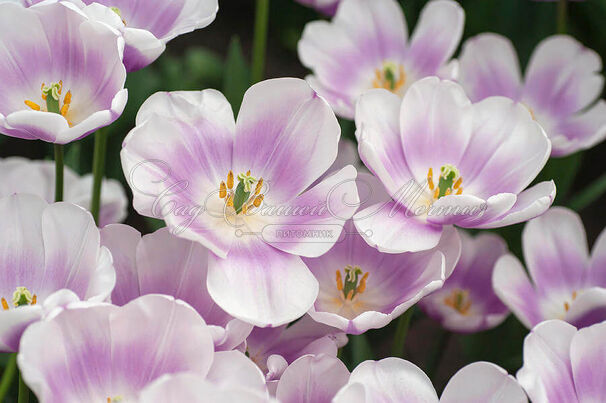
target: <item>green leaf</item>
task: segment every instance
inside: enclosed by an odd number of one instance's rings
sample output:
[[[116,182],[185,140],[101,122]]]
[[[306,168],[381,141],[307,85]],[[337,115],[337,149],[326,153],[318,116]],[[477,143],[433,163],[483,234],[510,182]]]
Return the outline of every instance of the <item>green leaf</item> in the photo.
[[[550,158],[547,163],[536,179],[534,183],[550,180],[554,180],[557,190],[555,203],[559,204],[566,199],[580,166],[582,157],[582,153],[578,152],[569,156],[561,158]]]
[[[606,191],[606,174],[603,174],[586,188],[572,198],[568,204],[570,208],[576,211],[582,210],[600,198]]]
[[[242,48],[238,37],[234,36],[231,40],[229,47],[225,64],[225,71],[223,79],[223,93],[231,104],[236,115],[239,110],[245,92],[250,85],[250,70],[242,51]]]
[[[222,81],[224,65],[223,61],[219,55],[208,49],[200,47],[196,47],[188,50],[185,56],[185,63],[188,79],[188,83],[192,84],[193,88],[198,88],[219,87]]]

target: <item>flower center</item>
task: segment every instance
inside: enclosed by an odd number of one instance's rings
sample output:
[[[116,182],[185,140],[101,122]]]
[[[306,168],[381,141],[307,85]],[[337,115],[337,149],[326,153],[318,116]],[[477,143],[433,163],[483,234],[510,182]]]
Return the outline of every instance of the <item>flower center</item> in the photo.
[[[59,114],[67,119],[71,128],[72,124],[66,117],[70,107],[72,98],[71,91],[67,91],[63,99],[63,103],[61,106],[61,97],[63,89],[63,84],[61,80],[57,83],[52,83],[48,86],[42,83],[41,88],[41,98],[46,102],[46,111]],[[42,109],[40,105],[30,100],[25,100],[24,103],[33,110],[37,111],[41,111]]]
[[[237,176],[238,184],[234,191],[234,176],[232,171],[229,171],[226,182],[222,181],[220,185],[219,197],[226,200],[227,205],[234,208],[236,214],[246,214],[253,208],[258,208],[263,202],[264,196],[261,192],[263,185],[263,178],[257,179],[251,175],[250,170],[246,173],[242,173]]]
[[[117,397],[110,398],[112,397],[107,397],[107,403],[116,403],[124,401],[124,400],[121,396],[117,396]]]
[[[373,87],[386,89],[394,93],[398,93],[404,86],[406,82],[406,74],[403,65],[390,62],[385,62],[381,69],[375,69],[375,77],[373,81]]]
[[[437,187],[433,179],[433,169],[429,168],[427,179],[429,189],[432,193],[433,199],[436,200],[442,197],[454,193],[459,196],[463,190],[462,183],[463,179],[460,175],[458,170],[454,165],[446,164],[440,168],[440,174]]]
[[[336,270],[336,281],[337,289],[342,292],[345,299],[351,301],[359,294],[362,294],[366,288],[366,284],[369,274],[369,272],[363,273],[360,267],[348,265],[344,268],[345,276],[345,281],[343,281],[342,275],[340,270]]]
[[[448,296],[444,298],[444,303],[448,306],[459,312],[460,314],[465,315],[468,313],[472,303],[468,290],[464,290],[456,289],[451,292]]]
[[[12,304],[16,307],[24,306],[29,305],[35,305],[37,301],[37,295],[33,294],[25,287],[16,287],[12,297]],[[3,310],[9,310],[10,307],[6,299],[2,297],[0,299],[0,303]]]

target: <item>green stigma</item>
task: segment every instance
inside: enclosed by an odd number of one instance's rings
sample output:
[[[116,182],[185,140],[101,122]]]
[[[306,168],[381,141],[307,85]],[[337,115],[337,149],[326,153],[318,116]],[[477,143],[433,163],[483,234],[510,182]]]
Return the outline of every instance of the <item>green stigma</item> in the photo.
[[[442,166],[440,171],[440,175],[438,187],[439,189],[438,198],[445,196],[450,189],[452,192],[453,185],[455,181],[459,176],[459,172],[455,165],[447,164]]]
[[[26,305],[31,305],[34,297],[29,290],[25,287],[17,287],[14,293],[13,292],[13,297],[12,301],[14,306],[18,307]]]
[[[388,82],[389,88],[392,92],[396,89],[397,81],[396,72],[397,68],[395,64],[393,63],[386,63],[384,66],[384,77],[387,82]]]
[[[122,18],[121,11],[118,7],[110,7],[111,10],[115,13],[121,18]]]
[[[256,181],[256,178],[250,175],[250,173],[242,173],[237,176],[237,178],[239,181],[234,194],[233,203],[233,207],[238,215],[242,210],[243,206],[249,199],[252,186]]]
[[[60,108],[59,101],[62,90],[62,83],[51,83],[50,86],[44,85],[42,88],[42,92],[44,96],[46,96],[47,111],[49,112],[56,113],[60,114]]]

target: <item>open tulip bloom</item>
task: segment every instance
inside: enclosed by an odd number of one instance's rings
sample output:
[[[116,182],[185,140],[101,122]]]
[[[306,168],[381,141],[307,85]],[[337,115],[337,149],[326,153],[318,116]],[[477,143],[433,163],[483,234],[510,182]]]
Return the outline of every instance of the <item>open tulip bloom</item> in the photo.
[[[422,299],[419,304],[423,311],[435,320],[439,321],[445,329],[455,332],[469,333],[481,331],[493,328],[502,323],[509,314],[509,311],[492,289],[492,275],[495,264],[500,257],[507,253],[507,246],[503,239],[493,234],[481,234],[476,237],[472,237],[463,231],[459,231],[462,243],[461,256],[452,275],[448,277],[441,288]]]
[[[341,2],[332,22],[320,21],[311,22],[306,27],[298,46],[300,61],[314,73],[307,78],[314,89],[328,101],[338,115],[353,120],[356,100],[366,89],[383,88],[401,96],[405,93],[412,83],[424,77],[438,75],[453,78],[454,69],[446,65],[456,49],[462,36],[464,21],[464,11],[457,2],[449,0],[431,0],[422,11],[413,35],[408,42],[408,31],[403,13],[397,0],[346,0]]]
[[[426,295],[440,288],[446,278],[450,277],[461,252],[461,243],[456,230],[450,227],[445,230],[439,244],[435,247],[426,251],[397,254],[382,253],[368,244],[364,238],[364,234],[358,234],[351,220],[346,224],[344,239],[336,244],[328,253],[316,258],[303,258],[305,262],[319,282],[320,288],[319,296],[309,313],[314,320],[336,327],[349,334],[359,334],[368,330],[385,326],[400,315]],[[357,182],[360,200],[372,205],[374,200],[381,199],[385,202],[388,198],[380,182],[371,175],[359,173]]]
[[[533,403],[565,403],[602,402],[606,400],[606,385],[604,381],[604,374],[606,370],[606,347],[603,342],[606,338],[606,322],[599,323],[579,330],[567,323],[559,320],[548,320],[537,325],[527,337],[524,342],[524,365],[518,372],[516,376],[519,383],[524,389]]]
[[[545,320],[552,319],[562,319],[578,327],[588,326],[606,319],[606,231],[602,231],[594,246],[590,257],[585,232],[580,217],[572,211],[561,207],[554,207],[542,216],[530,221],[524,229],[522,236],[524,255],[530,278],[517,258],[512,255],[502,256],[497,263],[493,275],[493,286],[496,293],[526,327],[530,328]]]
[[[52,317],[30,326],[24,334],[18,359],[18,363],[24,378],[41,403],[60,402],[70,403],[93,402],[137,402],[140,394],[156,380],[161,381],[175,375],[189,373],[211,383],[219,385],[225,382],[233,384],[236,378],[244,386],[266,390],[262,374],[242,353],[234,351],[214,353],[211,331],[195,310],[185,303],[164,295],[147,295],[134,300],[122,307],[103,304],[83,307],[76,305],[69,306]]]
[[[208,250],[198,243],[179,238],[171,234],[167,228],[160,229],[154,233],[141,237],[140,233],[128,225],[117,224],[107,226],[101,230],[101,243],[109,249],[113,256],[116,273],[116,285],[112,294],[112,303],[121,306],[140,296],[148,294],[165,294],[187,302],[202,316],[211,331],[215,345],[215,350],[230,350],[240,345],[252,330],[252,326],[230,316],[215,304],[209,295],[206,286]]]
[[[332,401],[336,403],[344,403],[355,402],[360,403],[383,402],[440,402],[444,403],[471,402],[497,402],[520,403],[527,402],[526,395],[515,379],[499,366],[486,362],[476,362],[468,365],[457,372],[450,380],[439,399],[435,390],[430,380],[422,370],[412,363],[399,358],[392,357],[377,361],[365,361],[358,365],[352,372],[348,382],[336,395]]]
[[[492,97],[472,105],[459,84],[429,76],[413,84],[402,99],[383,89],[371,90],[362,95],[357,103],[356,122],[360,156],[367,167],[380,179],[393,200],[365,208],[354,216],[355,225],[369,243],[384,252],[397,253],[429,249],[438,244],[444,226],[452,224],[467,228],[496,228],[528,220],[545,212],[554,200],[555,186],[553,181],[543,182],[523,190],[533,181],[548,159],[551,149],[549,141],[540,125],[533,120],[527,108],[503,97]]]
[[[585,47],[572,37],[562,35],[552,36],[543,40],[535,49],[526,70],[524,80],[521,76],[519,63],[513,44],[506,38],[496,34],[487,33],[479,35],[466,41],[460,59],[459,80],[472,101],[476,102],[490,96],[506,96],[519,102],[528,108],[532,115],[544,128],[552,143],[552,156],[564,156],[593,146],[606,137],[606,103],[601,99],[595,102],[602,92],[604,81],[600,56],[594,51]]]
[[[134,207],[140,214],[164,219],[174,234],[202,244],[210,250],[207,281],[209,294],[220,307],[234,317],[261,327],[285,324],[303,315],[313,305],[318,293],[318,283],[299,256],[316,257],[329,250],[339,238],[344,222],[352,216],[358,205],[355,168],[348,166],[309,188],[333,163],[337,154],[340,128],[332,110],[303,80],[284,78],[264,81],[251,87],[246,93],[236,122],[230,105],[223,95],[216,91],[158,93],[149,98],[138,113],[136,126],[125,139],[121,155],[123,169],[134,194]]]
[[[77,7],[70,3],[48,2],[27,8],[11,3],[0,3],[0,92],[2,96],[0,103],[0,134],[26,139],[38,139],[57,144],[65,144],[81,138],[113,122],[121,115],[127,101],[127,91],[124,87],[126,73],[122,60],[124,42],[117,32],[102,23],[89,20]],[[27,36],[15,24],[27,30]]]
[[[0,197],[7,196],[17,193],[26,193],[36,195],[50,203],[54,201],[55,191],[55,162],[44,160],[30,160],[19,157],[10,157],[0,160]],[[114,179],[103,179],[99,220],[99,227],[103,227],[108,224],[120,222],[126,218],[128,202],[125,192],[121,183]],[[81,177],[75,172],[65,165],[64,170],[64,201],[72,203],[87,209],[91,208],[91,191],[93,180],[92,174],[88,174]]]
[[[110,295],[115,283],[115,276],[111,255],[107,249],[100,246],[100,235],[91,215],[83,209],[75,205],[63,202],[50,205],[37,196],[22,194],[0,198],[0,218],[2,222],[0,229],[0,351],[13,352],[18,350],[21,335],[27,326],[45,316],[54,308],[79,299],[100,302],[106,300]]]

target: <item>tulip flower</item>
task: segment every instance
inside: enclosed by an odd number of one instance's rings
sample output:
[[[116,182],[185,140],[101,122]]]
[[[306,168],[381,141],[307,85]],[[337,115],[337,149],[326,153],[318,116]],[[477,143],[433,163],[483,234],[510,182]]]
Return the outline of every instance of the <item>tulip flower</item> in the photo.
[[[241,386],[267,394],[261,372],[241,353],[236,351],[214,353],[211,331],[194,309],[184,302],[162,295],[145,295],[121,307],[104,304],[89,305],[73,304],[45,320],[30,326],[24,334],[18,359],[18,364],[25,381],[34,392],[41,403],[54,402],[137,402],[146,389],[173,376],[190,374],[219,387],[240,382]]]
[[[604,340],[606,336],[606,321],[578,330],[573,326],[560,320],[547,320],[534,327],[524,341],[524,365],[518,372],[516,376],[520,385],[524,388],[532,402],[541,403],[548,403],[602,402],[606,399],[606,386],[603,381],[603,375],[606,370],[606,350],[604,346]]]
[[[427,251],[393,254],[382,253],[368,244],[363,233],[357,232],[351,219],[345,226],[345,239],[337,244],[325,254],[316,258],[303,259],[320,284],[319,296],[308,314],[316,321],[338,328],[347,334],[360,334],[370,329],[383,327],[402,314],[424,296],[440,288],[446,279],[450,276],[461,253],[461,243],[456,229],[450,227],[445,230],[438,245]],[[371,205],[381,200],[385,203],[389,198],[385,192],[381,183],[372,175],[360,173],[357,180],[360,200]]]
[[[530,278],[517,258],[512,255],[502,256],[496,264],[493,275],[493,286],[496,293],[526,327],[531,328],[544,320],[553,319],[560,319],[579,327],[583,327],[606,320],[606,230],[602,233],[594,245],[590,256],[583,224],[578,214],[566,208],[554,207],[542,216],[530,221],[524,229],[522,236],[524,255]]]
[[[381,251],[392,253],[425,250],[435,247],[439,242],[444,226],[452,224],[466,228],[497,228],[528,220],[545,212],[554,200],[555,186],[553,181],[539,183],[524,191],[542,169],[550,154],[550,143],[543,130],[526,108],[504,97],[492,97],[475,104],[471,103],[459,84],[429,76],[412,85],[402,100],[386,90],[371,90],[364,94],[357,103],[356,122],[360,156],[365,165],[380,179],[393,200],[365,208],[354,216],[355,225],[360,232],[370,234],[364,239]]]
[[[54,201],[55,188],[55,167],[52,161],[33,160],[17,157],[0,159],[0,197],[20,193],[27,193],[37,195],[50,203]],[[103,227],[108,224],[120,222],[126,218],[128,201],[124,189],[119,181],[112,179],[104,179],[101,200],[99,226]],[[80,176],[68,167],[64,167],[64,200],[90,210],[91,204],[91,190],[93,178],[91,174]]]
[[[295,0],[304,5],[315,8],[317,10],[327,15],[334,15],[341,0]]]
[[[112,303],[121,306],[140,296],[148,294],[165,294],[184,301],[191,305],[203,318],[211,331],[215,345],[215,350],[230,350],[240,345],[251,332],[252,326],[232,317],[219,308],[212,300],[206,288],[208,250],[198,243],[179,238],[171,234],[167,228],[160,229],[154,233],[143,236],[135,229],[126,225],[117,224],[107,226],[101,230],[101,243],[109,249],[113,256],[117,279],[112,295]]]
[[[246,93],[236,122],[230,105],[223,95],[216,91],[157,93],[146,101],[137,115],[137,125],[124,140],[121,156],[125,176],[133,191],[135,208],[140,214],[164,219],[174,235],[200,243],[210,250],[207,280],[209,294],[219,307],[232,316],[260,327],[283,325],[302,316],[314,302],[318,293],[318,284],[300,256],[318,256],[329,250],[339,239],[344,222],[352,216],[358,205],[355,168],[348,166],[309,188],[333,163],[337,155],[340,128],[332,110],[303,80],[285,78],[264,81],[251,87]]]
[[[546,38],[537,45],[530,59],[523,79],[521,75],[519,63],[514,46],[509,39],[496,34],[482,34],[465,41],[460,59],[460,81],[472,101],[477,102],[489,96],[506,96],[522,104],[528,109],[535,120],[539,122],[552,142],[552,157],[565,156],[580,150],[591,148],[606,137],[606,102],[600,99],[604,83],[601,58],[596,52],[585,47],[574,38],[564,35],[557,35]]]
[[[127,101],[127,91],[124,87],[126,74],[122,59],[124,42],[117,32],[102,23],[90,20],[72,4],[63,2],[47,2],[28,8],[12,3],[0,3],[0,90],[3,100],[0,104],[0,134],[26,139],[38,139],[57,144],[65,144],[84,137],[98,129],[113,123],[121,114]]]
[[[413,34],[409,41],[405,17],[397,0],[349,0],[341,2],[332,22],[314,21],[306,26],[298,46],[299,56],[302,63],[314,72],[307,78],[311,85],[321,96],[325,97],[338,115],[353,120],[357,98],[368,89],[383,88],[401,97],[414,82],[424,77],[438,75],[453,79],[455,70],[447,63],[457,48],[462,35],[464,23],[464,11],[457,2],[449,0],[434,0],[429,2],[422,11]]]
[[[115,273],[110,252],[100,245],[100,235],[91,215],[82,208],[66,202],[51,204],[34,195],[18,194],[0,198],[0,216],[3,224],[0,228],[0,321],[0,351],[13,352],[18,350],[21,335],[28,325],[41,319],[54,308],[79,299],[100,303],[108,298],[115,283]]]
[[[335,395],[333,403],[341,403],[354,401],[362,403],[367,402],[402,402],[406,401],[451,403],[458,402],[485,402],[520,403],[528,401],[524,392],[513,377],[508,375],[506,371],[494,364],[486,362],[476,362],[468,365],[460,370],[451,378],[439,400],[436,392],[430,380],[422,370],[410,362],[399,358],[392,357],[377,361],[366,361],[358,365],[351,374],[348,383]]]
[[[435,320],[439,321],[444,328],[450,331],[465,333],[477,332],[493,328],[502,323],[509,314],[509,311],[492,289],[492,276],[496,261],[507,252],[507,246],[503,239],[493,234],[483,234],[473,237],[460,230],[462,245],[461,256],[452,274],[440,289],[423,298],[419,304],[423,311]]]

